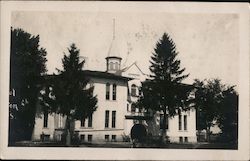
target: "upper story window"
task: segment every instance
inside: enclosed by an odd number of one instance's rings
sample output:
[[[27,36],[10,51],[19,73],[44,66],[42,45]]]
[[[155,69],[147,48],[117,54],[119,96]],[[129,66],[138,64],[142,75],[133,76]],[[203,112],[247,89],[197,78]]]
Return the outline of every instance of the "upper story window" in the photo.
[[[109,65],[110,66],[109,69],[112,70],[114,69],[114,63],[112,62],[110,62]]]
[[[187,130],[187,115],[184,115],[184,130]]]
[[[117,87],[116,84],[113,84],[113,100],[116,100]]]
[[[115,128],[116,126],[116,111],[112,111],[112,128]]]
[[[109,126],[109,110],[106,110],[105,113],[105,128],[108,128]]]
[[[115,64],[115,69],[118,70],[119,70],[119,66],[117,61]]]
[[[139,92],[139,96],[142,96],[142,91],[141,87],[138,88]]]
[[[62,128],[63,126],[63,118],[62,114],[59,114],[58,117],[58,128]]]
[[[110,84],[108,82],[106,85],[106,100],[109,100],[110,98]]]
[[[182,130],[182,117],[181,113],[179,113],[178,118],[179,130]]]
[[[84,118],[82,119],[81,120],[81,127],[85,127],[85,120],[87,119]]]
[[[88,127],[92,127],[92,116],[91,114],[88,118]]]
[[[164,123],[164,114],[160,114],[160,129],[163,129]],[[165,128],[168,129],[169,119],[168,120],[168,115],[166,115],[166,117]]]
[[[136,88],[137,88],[135,84],[132,84],[131,89],[131,96],[136,96]]]
[[[43,127],[46,128],[48,127],[48,112],[44,112],[44,118]]]
[[[136,107],[134,103],[132,103],[131,108],[131,112],[134,113],[136,112]]]

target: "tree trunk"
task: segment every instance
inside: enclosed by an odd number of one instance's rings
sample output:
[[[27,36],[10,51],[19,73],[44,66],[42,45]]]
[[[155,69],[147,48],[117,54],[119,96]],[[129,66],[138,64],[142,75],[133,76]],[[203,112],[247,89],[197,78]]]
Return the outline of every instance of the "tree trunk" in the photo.
[[[71,144],[71,139],[72,137],[71,132],[70,128],[71,130],[71,118],[70,120],[69,116],[67,116],[66,121],[66,127],[65,125],[66,129],[66,146],[70,146]]]
[[[210,142],[210,127],[207,127],[206,132],[206,138],[207,142]]]
[[[167,141],[166,135],[167,137],[166,132],[166,116],[167,118],[166,110],[166,106],[163,110],[164,115],[163,113],[163,119],[162,132],[162,136],[161,140],[162,138],[162,142],[164,145]]]

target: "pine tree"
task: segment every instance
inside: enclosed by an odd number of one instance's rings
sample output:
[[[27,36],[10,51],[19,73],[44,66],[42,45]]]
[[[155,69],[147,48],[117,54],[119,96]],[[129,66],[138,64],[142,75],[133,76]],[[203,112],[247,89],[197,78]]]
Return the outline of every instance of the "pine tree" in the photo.
[[[64,58],[62,60],[63,70],[58,70],[59,74],[50,79],[51,81],[47,87],[46,92],[43,99],[44,101],[43,105],[44,107],[44,111],[48,110],[49,112],[53,112],[61,114],[67,117],[66,122],[66,128],[67,138],[71,138],[66,140],[66,144],[70,145],[74,130],[74,127],[72,127],[72,123],[76,120],[86,119],[84,118],[90,117],[97,107],[97,97],[93,95],[94,86],[87,88],[87,86],[89,81],[84,74],[83,69],[84,61],[80,61],[79,56],[79,51],[73,43],[68,49],[69,55],[64,54]]]
[[[188,107],[188,99],[189,93],[192,87],[182,84],[181,85],[181,81],[188,77],[188,75],[183,75],[185,68],[180,69],[180,61],[175,57],[179,54],[176,50],[176,46],[172,39],[165,33],[164,33],[161,39],[157,42],[156,47],[150,61],[151,64],[150,69],[151,73],[151,78],[143,83],[142,88],[143,95],[139,101],[139,106],[147,109],[151,109],[154,111],[163,111],[163,125],[162,138],[165,143],[166,139],[166,125],[167,113],[171,117],[175,116],[181,108],[186,110]]]

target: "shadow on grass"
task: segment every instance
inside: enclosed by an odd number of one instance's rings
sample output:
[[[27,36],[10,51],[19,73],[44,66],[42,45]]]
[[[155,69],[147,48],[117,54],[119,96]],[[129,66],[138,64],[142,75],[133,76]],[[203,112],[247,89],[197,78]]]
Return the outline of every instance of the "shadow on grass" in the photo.
[[[162,145],[156,144],[147,144],[139,143],[141,144],[137,144],[134,148],[151,148],[170,149],[222,149],[237,150],[238,148],[237,144],[229,143],[181,143],[176,143],[160,144]],[[104,143],[83,143],[76,145],[72,145],[68,147],[79,147],[103,148],[133,148],[132,147],[132,143],[128,142],[108,142]],[[58,142],[39,142],[25,141],[21,141],[23,142],[18,142],[14,144],[8,146],[15,147],[66,147],[64,143]]]

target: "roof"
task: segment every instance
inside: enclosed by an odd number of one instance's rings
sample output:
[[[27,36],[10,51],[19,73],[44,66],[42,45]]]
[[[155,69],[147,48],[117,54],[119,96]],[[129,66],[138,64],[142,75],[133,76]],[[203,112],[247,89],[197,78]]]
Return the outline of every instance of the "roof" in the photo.
[[[133,63],[129,66],[122,69],[122,72],[125,72],[133,66],[137,66],[135,67],[144,75],[148,76],[148,74],[145,74],[140,68],[137,64],[136,60],[134,63]]]
[[[110,46],[108,53],[108,56],[106,57],[119,57],[120,59],[120,51],[121,51],[119,47],[120,45],[114,37],[113,39]]]
[[[126,81],[133,80],[130,78],[119,75],[106,72],[98,71],[85,70],[83,71],[87,76],[99,78],[113,79],[118,80],[122,80]]]
[[[86,76],[91,78],[92,77],[99,78],[103,78],[117,80],[121,80],[126,81],[133,80],[130,78],[119,75],[111,73],[100,71],[94,71],[88,70],[84,70],[83,73],[87,75]],[[57,76],[58,75],[53,74],[51,75],[45,75],[45,79],[51,79]]]

